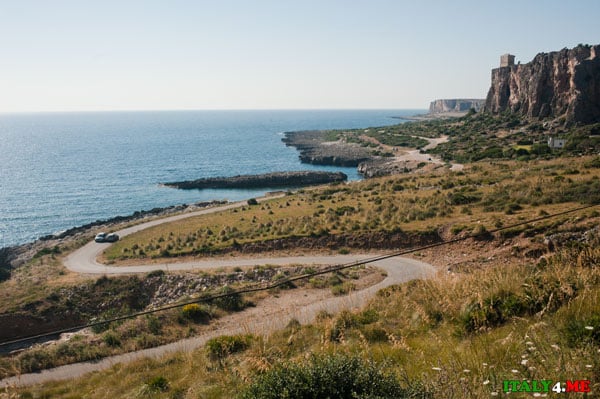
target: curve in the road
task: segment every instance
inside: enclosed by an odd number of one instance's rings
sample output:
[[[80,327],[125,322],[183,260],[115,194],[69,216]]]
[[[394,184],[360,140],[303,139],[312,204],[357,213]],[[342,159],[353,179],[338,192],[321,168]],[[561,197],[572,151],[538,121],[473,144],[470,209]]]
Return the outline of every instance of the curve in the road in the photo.
[[[80,377],[88,373],[107,369],[119,363],[124,363],[147,357],[156,358],[175,352],[188,352],[204,345],[208,339],[218,336],[246,333],[267,334],[284,328],[291,319],[296,319],[303,324],[312,322],[319,312],[337,313],[345,309],[360,308],[382,288],[414,279],[431,277],[437,271],[432,265],[412,259],[404,258],[391,258],[371,263],[387,272],[386,278],[377,284],[342,297],[314,298],[299,297],[292,306],[280,296],[277,302],[269,303],[267,307],[261,305],[228,316],[216,322],[215,328],[198,336],[162,346],[110,357],[94,362],[85,362],[58,367],[37,373],[25,374],[0,381],[0,387],[27,386],[57,380],[64,380]],[[341,263],[338,256],[331,256],[329,262]],[[281,302],[286,304],[280,307],[276,306]]]
[[[391,285],[432,276],[436,270],[432,265],[412,259],[396,257],[369,263],[384,270],[387,274],[384,280],[367,288],[342,297],[322,297],[298,296],[293,299],[293,307],[288,301],[278,300],[227,316],[217,321],[214,329],[205,332],[198,336],[162,346],[105,358],[96,362],[86,362],[62,366],[40,372],[11,377],[0,381],[0,388],[32,385],[54,380],[64,380],[79,377],[90,372],[104,370],[116,364],[148,357],[157,358],[177,351],[190,351],[203,345],[208,339],[221,335],[252,332],[258,334],[267,334],[283,328],[293,318],[304,324],[312,322],[317,314],[322,311],[336,313],[344,309],[362,307],[379,290]],[[325,265],[344,264],[372,258],[378,254],[321,256],[304,256],[269,258],[201,260],[190,262],[117,267],[104,265],[98,262],[97,258],[107,245],[91,242],[70,254],[63,263],[71,271],[89,274],[119,274],[148,272],[156,269],[171,270],[185,270],[231,266],[249,266],[265,264],[318,264]],[[243,206],[245,201],[156,220],[124,229],[117,232],[121,237],[160,224],[195,216]]]

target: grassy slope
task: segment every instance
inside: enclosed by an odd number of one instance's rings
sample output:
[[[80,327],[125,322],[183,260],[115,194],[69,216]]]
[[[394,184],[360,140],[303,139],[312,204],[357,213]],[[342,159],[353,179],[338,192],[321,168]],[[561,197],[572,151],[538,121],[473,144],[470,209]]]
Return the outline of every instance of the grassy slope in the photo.
[[[539,249],[542,233],[588,229],[598,224],[598,212],[589,211],[505,232],[492,242],[470,242],[469,247],[450,247],[439,253],[423,252],[421,256],[441,266],[451,265],[459,274],[442,275],[432,281],[417,281],[384,291],[364,313],[346,313],[333,317],[324,317],[310,326],[291,328],[267,338],[256,338],[247,350],[240,354],[228,356],[219,365],[203,350],[167,358],[165,365],[152,361],[144,361],[100,373],[101,377],[81,380],[68,386],[60,383],[26,391],[35,396],[50,394],[57,397],[75,397],[83,391],[88,397],[127,396],[150,389],[146,383],[155,377],[165,377],[171,386],[165,393],[152,393],[157,397],[230,397],[258,372],[286,359],[301,359],[305,352],[350,351],[380,360],[389,360],[398,374],[423,384],[438,397],[448,397],[443,392],[483,397],[499,389],[502,380],[513,376],[561,380],[579,378],[597,379],[598,352],[589,348],[598,343],[586,327],[600,328],[596,315],[600,310],[600,275],[597,268],[600,251],[575,247],[553,258],[548,266],[536,265],[536,260],[523,256],[530,248]],[[521,171],[509,166],[477,164],[463,175],[409,178],[401,183],[410,187],[400,192],[414,199],[424,192],[451,201],[453,194],[476,198],[471,204],[452,206],[452,219],[435,219],[402,224],[402,228],[418,229],[445,220],[445,235],[455,236],[484,225],[489,228],[573,207],[573,203],[559,201],[572,199],[570,191],[574,187],[585,188],[597,181],[598,170],[591,158],[526,163]],[[383,190],[399,182],[394,178],[359,183],[367,198],[373,197],[373,191],[395,195],[396,190]],[[310,200],[315,209],[331,200],[319,193],[308,192],[285,200],[301,203]],[[457,253],[470,252],[480,255],[457,262]],[[268,210],[259,207],[244,211],[270,216]],[[506,197],[523,208],[507,207]],[[538,183],[521,184],[524,178]],[[488,255],[501,248],[498,257]],[[276,217],[279,208],[271,206]]]
[[[269,201],[264,204],[186,219],[180,222],[160,225],[126,237],[108,250],[105,255],[110,262],[135,259],[146,262],[152,258],[202,254],[234,249],[241,244],[255,243],[297,237],[349,236],[374,232],[387,233],[399,231],[425,233],[450,225],[456,228],[473,229],[477,223],[489,229],[531,218],[541,211],[555,212],[574,202],[590,203],[600,201],[600,169],[595,165],[596,158],[583,157],[555,160],[479,162],[468,166],[465,172],[446,174],[444,167],[424,176],[397,176],[335,186],[318,190],[307,190],[295,195]]]
[[[163,377],[170,383],[166,392],[155,392],[150,397],[231,398],[259,373],[286,359],[302,360],[307,352],[352,352],[368,358],[388,361],[392,370],[408,385],[419,383],[436,398],[463,397],[487,397],[500,390],[503,379],[550,379],[557,382],[572,379],[591,379],[594,391],[598,390],[600,356],[598,352],[600,321],[600,248],[567,249],[541,263],[513,256],[510,264],[492,264],[461,274],[442,275],[430,281],[416,281],[382,291],[366,309],[330,317],[325,315],[311,325],[299,327],[293,323],[285,330],[266,338],[255,337],[247,350],[216,360],[205,350],[171,356],[159,361],[147,360],[125,365],[68,384],[55,383],[24,391],[30,397],[132,397],[145,390],[152,378]],[[492,250],[503,243],[471,243],[481,246],[481,250]],[[475,314],[479,324],[470,323]],[[503,261],[512,257],[497,257]]]
[[[268,338],[255,338],[248,349],[217,361],[204,350],[172,356],[162,362],[147,360],[123,366],[69,384],[57,383],[23,391],[24,397],[128,397],[144,394],[154,397],[231,397],[257,374],[287,359],[300,360],[306,352],[356,352],[366,357],[389,360],[393,371],[407,384],[419,382],[436,397],[486,397],[499,390],[502,379],[543,378],[555,380],[591,379],[597,392],[600,362],[598,352],[600,321],[599,250],[580,246],[564,250],[542,265],[523,255],[531,246],[536,254],[544,233],[584,229],[598,224],[598,212],[587,211],[581,215],[527,226],[502,234],[493,243],[471,242],[469,249],[448,247],[446,252],[420,254],[445,269],[448,258],[457,274],[442,275],[433,280],[413,282],[382,292],[365,311],[321,318],[309,326],[293,326]],[[124,258],[145,259],[149,256],[176,255],[228,248],[234,243],[259,242],[276,238],[402,230],[419,232],[437,230],[445,239],[484,227],[488,229],[573,207],[582,202],[598,203],[600,163],[596,157],[542,160],[547,154],[518,155],[529,162],[501,161],[471,164],[464,173],[392,177],[302,193],[258,206],[190,220],[145,231],[125,239],[106,256],[114,262]],[[519,143],[519,134],[504,134],[507,129],[519,128],[519,121],[499,121],[489,141],[466,139],[472,127],[467,123],[439,124],[431,135],[450,134],[451,143],[439,149],[442,156],[455,146],[449,159],[476,160],[485,149],[499,147],[503,157],[515,157],[517,147],[530,151],[532,144]],[[170,387],[164,392],[152,392],[152,378],[165,377]],[[457,261],[458,252],[479,252],[479,256],[463,262]],[[486,256],[499,248],[504,248],[503,256]],[[534,125],[533,133],[544,129]],[[533,141],[543,142],[541,135]]]

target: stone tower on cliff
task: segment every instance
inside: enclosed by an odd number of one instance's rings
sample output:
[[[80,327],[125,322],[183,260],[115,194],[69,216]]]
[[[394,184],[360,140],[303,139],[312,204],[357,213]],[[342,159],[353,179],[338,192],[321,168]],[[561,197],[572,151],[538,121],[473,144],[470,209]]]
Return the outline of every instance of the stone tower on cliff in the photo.
[[[502,55],[500,67],[492,70],[491,83],[484,108],[486,112],[497,113],[508,111],[530,118],[562,118],[569,123],[600,123],[600,45],[580,45],[574,48],[547,53],[539,53],[528,63],[514,66],[514,55],[508,54]]]
[[[500,67],[504,67],[513,66],[514,64],[514,62],[515,56],[507,53],[508,54],[501,55]]]

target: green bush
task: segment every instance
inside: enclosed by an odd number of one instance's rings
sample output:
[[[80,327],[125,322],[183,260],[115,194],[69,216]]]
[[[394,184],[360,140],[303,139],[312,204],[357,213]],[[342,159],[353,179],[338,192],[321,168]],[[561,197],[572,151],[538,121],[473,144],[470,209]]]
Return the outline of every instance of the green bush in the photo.
[[[600,344],[600,315],[593,315],[585,320],[570,319],[567,321],[563,331],[569,345],[569,346],[574,347],[584,343],[590,343],[596,345],[596,346]]]
[[[247,204],[250,205],[258,205],[258,201],[254,198],[251,198],[247,200]]]
[[[224,296],[215,299],[211,301],[212,304],[224,310],[229,311],[241,311],[247,306],[242,297],[240,293],[235,293],[233,289],[227,286],[222,288],[221,292]]]
[[[461,318],[462,329],[467,332],[475,332],[484,329],[498,326],[503,324],[510,318],[514,316],[520,316],[526,313],[530,310],[530,306],[527,302],[527,298],[522,297],[510,291],[500,290],[500,291],[484,299],[480,302],[474,302],[469,305]]]
[[[291,362],[280,364],[267,372],[252,379],[252,383],[239,396],[243,399],[282,399],[326,398],[331,399],[370,398],[375,399],[424,397],[428,393],[419,391],[418,387],[403,388],[395,376],[385,371],[382,365],[369,360],[365,360],[355,355],[336,354],[332,355],[313,355],[308,360],[301,363],[295,363]]]
[[[356,321],[359,323],[364,325],[373,323],[379,320],[379,313],[374,309],[368,309],[363,311],[356,316]]]
[[[362,332],[366,340],[370,343],[386,342],[388,340],[388,336],[387,332],[383,329],[378,327],[368,326],[363,328]]]
[[[247,349],[250,345],[252,339],[252,335],[234,335],[232,336],[221,336],[210,339],[206,342],[205,347],[208,355],[211,360],[216,360],[221,361],[230,354],[241,352]]]
[[[207,322],[210,318],[210,312],[204,307],[198,304],[194,303],[192,304],[188,304],[184,306],[181,311],[183,318],[196,322]]]
[[[108,346],[113,347],[117,347],[121,345],[121,342],[118,336],[114,332],[110,331],[106,333],[105,333],[102,338],[103,340]]]
[[[168,390],[169,389],[169,385],[168,381],[165,377],[161,376],[159,376],[151,379],[146,382],[145,385],[150,392],[164,392]]]
[[[355,290],[356,288],[355,284],[354,284],[350,282],[345,282],[342,284],[337,284],[332,286],[331,291],[334,296],[340,296],[348,294],[350,292]]]

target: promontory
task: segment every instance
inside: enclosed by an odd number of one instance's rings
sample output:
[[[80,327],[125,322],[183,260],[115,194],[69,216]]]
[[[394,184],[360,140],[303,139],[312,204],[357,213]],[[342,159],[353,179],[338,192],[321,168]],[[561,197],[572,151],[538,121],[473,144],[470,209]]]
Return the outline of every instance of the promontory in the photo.
[[[278,172],[254,175],[239,175],[231,177],[219,177],[203,178],[191,181],[171,182],[162,184],[165,186],[181,189],[233,188],[234,189],[257,188],[270,188],[293,187],[315,185],[347,181],[347,175],[341,172],[309,171],[292,171],[288,172]]]

